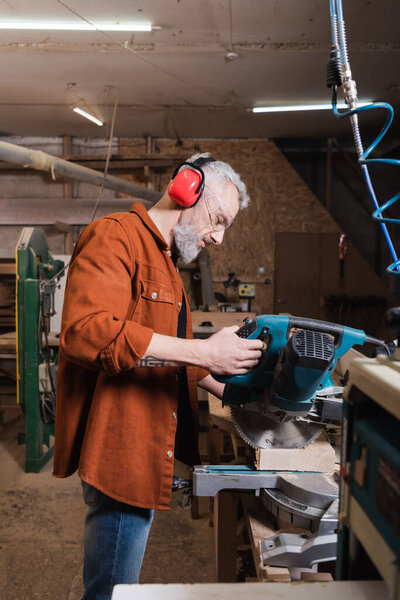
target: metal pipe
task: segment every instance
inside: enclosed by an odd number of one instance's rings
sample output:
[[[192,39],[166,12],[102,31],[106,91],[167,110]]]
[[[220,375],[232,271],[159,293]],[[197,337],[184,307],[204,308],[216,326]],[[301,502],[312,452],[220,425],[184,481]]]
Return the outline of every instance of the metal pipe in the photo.
[[[100,172],[68,161],[48,154],[42,151],[32,149],[2,141],[0,141],[0,160],[51,173],[53,178],[57,175],[99,186],[103,186],[109,189],[136,197],[141,200],[145,200],[144,204],[151,206],[161,198],[162,194],[144,187],[111,175],[105,175]]]

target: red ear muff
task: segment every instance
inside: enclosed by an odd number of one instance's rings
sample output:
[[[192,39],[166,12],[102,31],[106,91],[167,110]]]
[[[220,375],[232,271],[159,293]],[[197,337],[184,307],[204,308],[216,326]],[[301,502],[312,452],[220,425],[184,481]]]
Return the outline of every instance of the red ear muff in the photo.
[[[204,187],[204,174],[201,169],[195,171],[191,169],[185,168],[174,175],[168,187],[168,193],[171,199],[179,205],[185,208],[192,207],[199,199]]]

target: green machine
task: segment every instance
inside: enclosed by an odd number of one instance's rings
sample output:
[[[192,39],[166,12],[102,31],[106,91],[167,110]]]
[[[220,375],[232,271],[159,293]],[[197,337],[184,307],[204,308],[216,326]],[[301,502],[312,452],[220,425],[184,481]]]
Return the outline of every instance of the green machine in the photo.
[[[53,452],[50,436],[54,436],[55,405],[55,387],[57,364],[57,343],[53,343],[49,340],[50,328],[50,319],[54,314],[54,296],[57,283],[64,270],[64,263],[60,260],[55,260],[50,253],[44,231],[38,228],[27,227],[22,230],[16,249],[16,274],[17,280],[16,291],[17,367],[17,397],[25,416],[25,433],[19,436],[19,443],[25,443],[26,451],[25,472],[39,472],[52,456]]]

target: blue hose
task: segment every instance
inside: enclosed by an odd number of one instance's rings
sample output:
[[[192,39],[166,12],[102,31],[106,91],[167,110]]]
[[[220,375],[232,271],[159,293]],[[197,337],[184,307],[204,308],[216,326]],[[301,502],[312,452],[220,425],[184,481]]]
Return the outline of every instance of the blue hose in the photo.
[[[387,268],[388,273],[400,276],[400,262],[389,233],[386,223],[390,223],[400,225],[400,219],[384,217],[383,213],[400,199],[400,192],[391,198],[381,206],[379,205],[372,183],[369,173],[368,165],[381,164],[400,166],[400,160],[394,159],[369,159],[368,157],[381,141],[387,132],[393,120],[394,112],[392,106],[385,102],[377,102],[342,112],[339,112],[337,108],[337,98],[336,89],[334,86],[332,97],[332,104],[333,114],[338,118],[346,118],[366,111],[378,109],[385,109],[387,113],[386,121],[379,134],[374,140],[368,148],[359,155],[358,162],[360,165],[374,209],[372,218],[379,223],[383,233],[393,261]],[[343,19],[342,0],[336,0],[336,9],[335,6],[335,0],[330,0],[330,10],[331,20],[338,20],[339,26],[339,34],[341,49],[342,63],[347,65],[347,54]]]

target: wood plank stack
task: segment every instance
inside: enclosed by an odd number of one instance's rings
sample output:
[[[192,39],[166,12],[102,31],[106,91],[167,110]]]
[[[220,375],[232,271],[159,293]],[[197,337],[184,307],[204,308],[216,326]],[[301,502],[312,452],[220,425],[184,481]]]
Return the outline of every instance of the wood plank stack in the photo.
[[[15,328],[15,261],[8,259],[6,260],[0,260],[0,332],[4,332]]]
[[[3,421],[4,414],[11,409],[20,411],[20,407],[17,403],[16,376],[16,342],[15,331],[0,334],[0,426]]]

